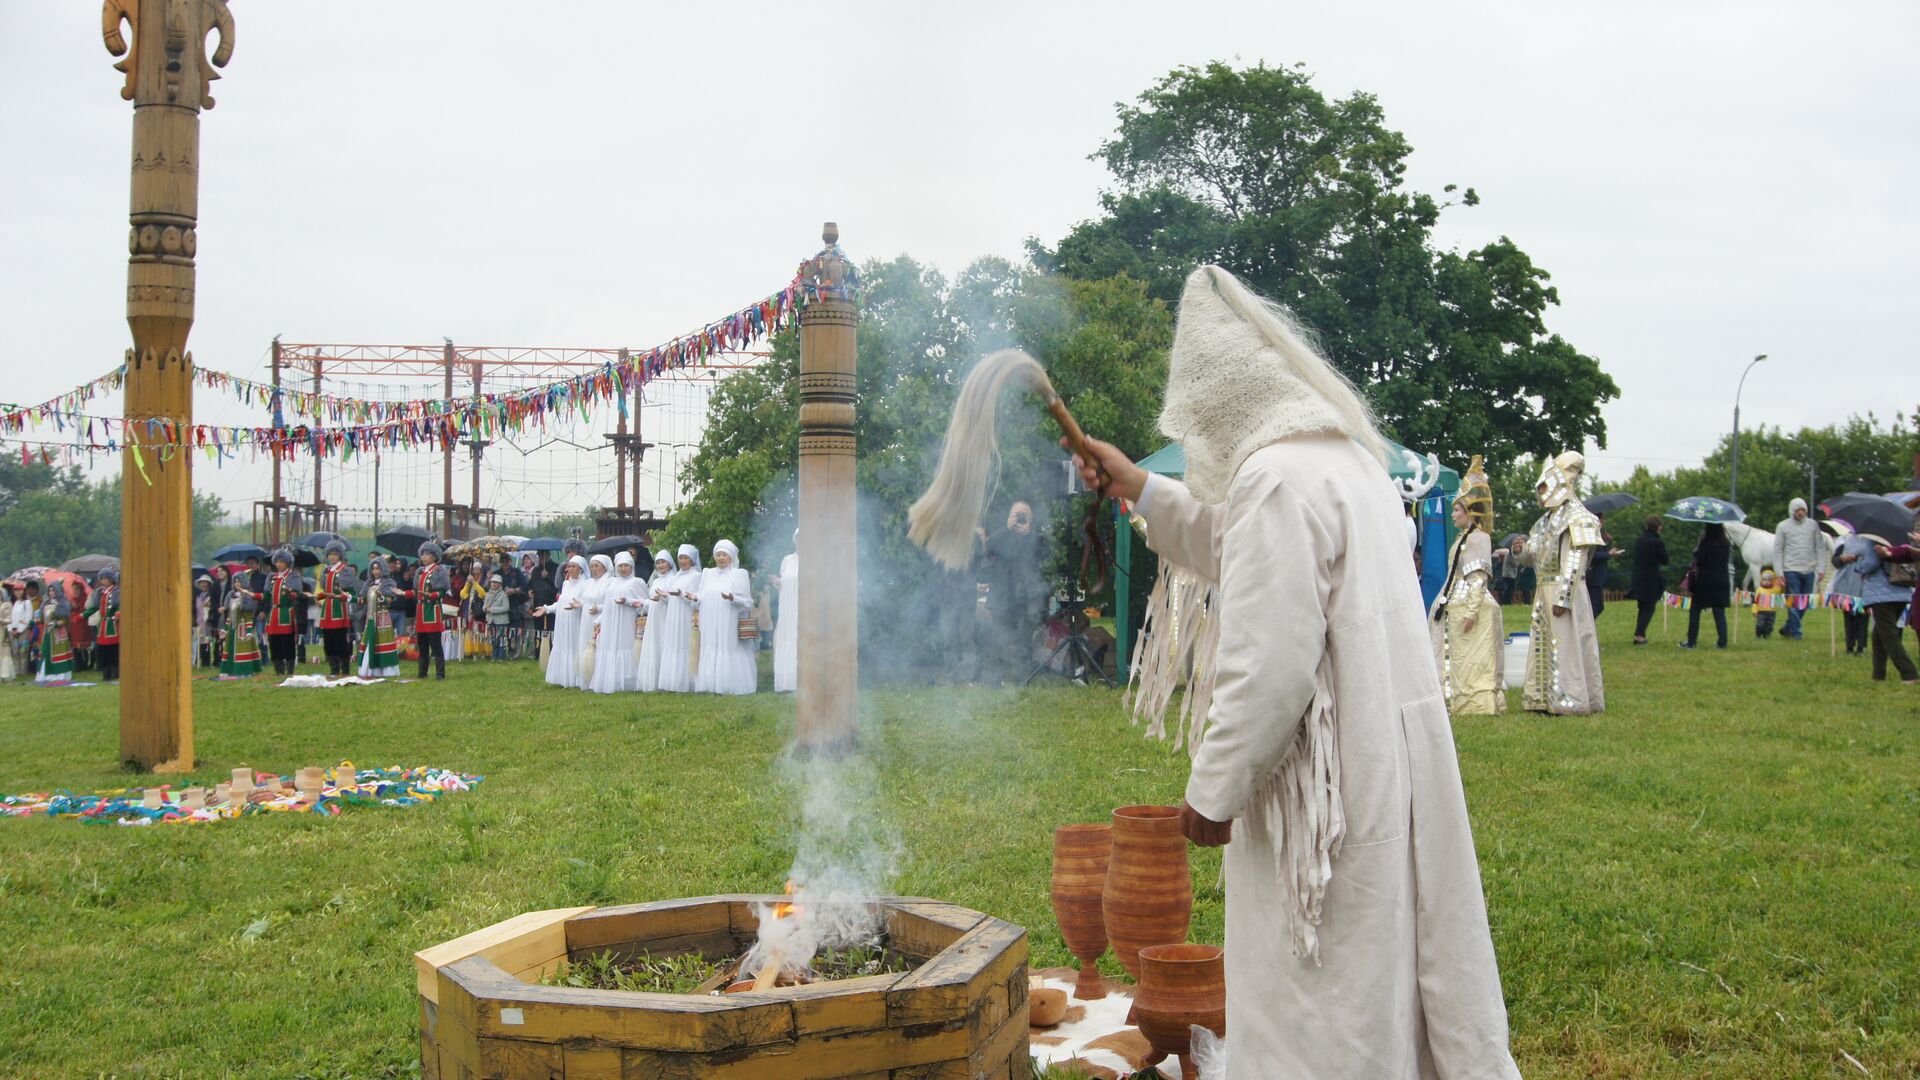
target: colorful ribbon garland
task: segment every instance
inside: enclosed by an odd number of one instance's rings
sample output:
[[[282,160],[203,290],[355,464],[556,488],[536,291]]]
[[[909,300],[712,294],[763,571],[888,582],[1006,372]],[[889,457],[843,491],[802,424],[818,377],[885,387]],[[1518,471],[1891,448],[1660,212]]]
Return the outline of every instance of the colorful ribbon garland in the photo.
[[[316,424],[234,427],[92,415],[79,407],[96,396],[124,384],[124,366],[38,405],[0,408],[0,438],[22,445],[22,461],[31,461],[31,446],[40,446],[42,462],[51,462],[51,448],[71,446],[76,451],[132,452],[144,476],[144,450],[162,452],[163,457],[182,449],[202,450],[215,460],[247,450],[288,460],[299,453],[345,461],[369,449],[445,449],[458,441],[546,427],[549,417],[577,411],[584,420],[597,405],[611,400],[624,410],[630,390],[672,370],[705,363],[716,354],[740,350],[796,323],[801,309],[821,299],[840,299],[853,293],[801,275],[784,289],[689,334],[604,364],[600,369],[538,386],[468,397],[381,401],[276,387],[225,372],[195,368],[192,375],[200,385],[265,409],[288,408]],[[60,431],[74,430],[72,443],[21,440],[12,436],[50,422]]]

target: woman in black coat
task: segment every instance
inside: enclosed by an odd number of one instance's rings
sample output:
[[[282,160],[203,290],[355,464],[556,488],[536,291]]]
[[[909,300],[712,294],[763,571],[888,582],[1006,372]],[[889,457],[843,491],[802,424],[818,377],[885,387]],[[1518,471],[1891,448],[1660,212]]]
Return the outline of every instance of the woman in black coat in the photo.
[[[1693,649],[1697,640],[1702,609],[1712,609],[1718,633],[1717,647],[1724,649],[1728,644],[1726,613],[1731,597],[1731,560],[1730,546],[1723,524],[1709,524],[1705,528],[1695,551],[1692,568],[1692,607],[1690,612],[1688,637],[1681,647]]]
[[[1638,612],[1633,643],[1640,646],[1647,643],[1646,633],[1665,592],[1664,568],[1670,560],[1661,534],[1663,522],[1657,514],[1646,517],[1644,531],[1636,541],[1633,551],[1633,564],[1629,595],[1638,602]]]

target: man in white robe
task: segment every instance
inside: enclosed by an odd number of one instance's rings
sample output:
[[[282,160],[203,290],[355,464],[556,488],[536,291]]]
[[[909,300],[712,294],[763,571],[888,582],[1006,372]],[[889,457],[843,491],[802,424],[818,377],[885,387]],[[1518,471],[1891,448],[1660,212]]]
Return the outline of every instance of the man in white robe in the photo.
[[[1082,465],[1090,486],[1136,502],[1150,545],[1165,558],[1213,586],[1214,656],[1198,661],[1214,672],[1205,733],[1194,757],[1183,813],[1190,839],[1202,845],[1226,844],[1227,1075],[1235,1080],[1507,1080],[1520,1076],[1509,1052],[1506,1015],[1449,721],[1432,658],[1419,586],[1407,570],[1402,506],[1381,464],[1381,441],[1359,396],[1308,343],[1284,311],[1262,301],[1222,269],[1203,266],[1186,283],[1173,350],[1161,431],[1180,441],[1189,459],[1186,484],[1146,475],[1110,445],[1092,445],[1105,477]]]

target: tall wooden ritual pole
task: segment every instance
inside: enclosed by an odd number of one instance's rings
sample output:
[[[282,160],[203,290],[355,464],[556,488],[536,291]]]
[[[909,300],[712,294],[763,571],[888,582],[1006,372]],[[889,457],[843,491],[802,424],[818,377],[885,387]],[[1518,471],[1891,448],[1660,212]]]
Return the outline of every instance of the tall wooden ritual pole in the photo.
[[[191,472],[189,455],[174,448],[141,449],[135,442],[180,443],[192,418],[191,355],[185,350],[194,315],[199,112],[215,104],[208,89],[234,48],[234,23],[224,0],[105,0],[102,18],[103,40],[126,78],[120,95],[134,103],[127,312],[134,347],[127,352],[124,412],[128,422],[128,447],[123,456],[123,626],[120,747],[122,761],[159,772],[186,771],[193,767],[190,655]],[[220,40],[211,58],[206,51],[207,37],[217,31]]]
[[[857,310],[853,291],[854,269],[838,244],[838,227],[829,221],[823,229],[824,250],[801,266],[801,284],[806,291],[800,317],[798,494],[800,572],[796,743],[807,752],[836,753],[853,746],[857,729],[858,637],[858,559],[855,456]]]

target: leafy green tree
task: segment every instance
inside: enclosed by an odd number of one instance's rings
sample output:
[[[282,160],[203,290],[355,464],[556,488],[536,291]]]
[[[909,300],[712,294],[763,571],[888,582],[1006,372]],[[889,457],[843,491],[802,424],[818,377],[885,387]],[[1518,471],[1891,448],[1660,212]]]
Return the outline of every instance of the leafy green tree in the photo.
[[[1119,111],[1118,132],[1097,152],[1119,184],[1103,196],[1104,216],[1077,226],[1052,249],[1029,242],[1035,263],[1083,280],[1123,274],[1146,283],[1152,296],[1174,303],[1187,272],[1206,261],[1224,265],[1265,295],[1286,304],[1316,333],[1336,365],[1366,391],[1391,434],[1403,444],[1459,461],[1479,452],[1497,466],[1525,453],[1541,455],[1606,439],[1600,407],[1619,393],[1598,363],[1546,328],[1544,313],[1559,298],[1546,273],[1507,237],[1467,252],[1436,250],[1430,234],[1449,203],[1404,186],[1409,142],[1387,126],[1378,101],[1365,92],[1329,101],[1302,69],[1213,65],[1177,68]],[[1457,196],[1468,207],[1479,201],[1470,187]]]
[[[1084,425],[1140,457],[1158,446],[1151,433],[1171,330],[1170,312],[1134,280],[1068,281],[991,257],[973,263],[953,279],[904,257],[864,265],[858,364],[858,464],[863,637],[870,644],[864,668],[892,674],[926,663],[942,610],[972,603],[971,579],[942,573],[906,539],[905,514],[932,476],[958,387],[979,356],[1000,347],[1019,346],[1040,358]],[[775,339],[769,361],[725,380],[715,393],[701,445],[683,469],[682,481],[695,493],[672,514],[662,544],[696,543],[704,551],[722,535],[740,544],[750,566],[765,570],[787,551],[796,511],[798,338],[787,333]],[[1078,540],[1070,538],[1085,507],[1045,497],[1065,485],[1056,433],[1039,409],[1010,394],[1002,412],[999,483],[983,525],[997,525],[1014,498],[1029,499],[1054,531],[1057,573],[1078,557]]]
[[[119,554],[121,550],[121,477],[89,483],[78,468],[22,467],[15,463],[0,469],[0,551],[0,574],[33,565],[55,566],[79,555],[91,553]],[[196,493],[193,502],[195,536],[209,532],[222,509],[217,496]]]
[[[1920,451],[1920,431],[1910,417],[1897,413],[1890,423],[1870,415],[1853,417],[1843,423],[1789,433],[1775,427],[1742,431],[1740,462],[1740,504],[1754,527],[1770,530],[1787,515],[1790,499],[1816,494],[1814,502],[1851,491],[1881,493],[1905,490],[1912,481],[1913,456]],[[1728,496],[1731,479],[1731,434],[1727,435],[1702,464],[1657,473],[1641,465],[1623,482],[1600,485],[1601,490],[1622,490],[1636,495],[1642,503],[1618,516],[1632,519],[1612,525],[1616,541],[1637,534],[1637,522],[1648,513],[1660,513],[1682,498],[1695,495]],[[1670,568],[1670,580],[1677,580],[1697,539],[1700,526],[1670,521],[1666,539],[1677,564]]]

